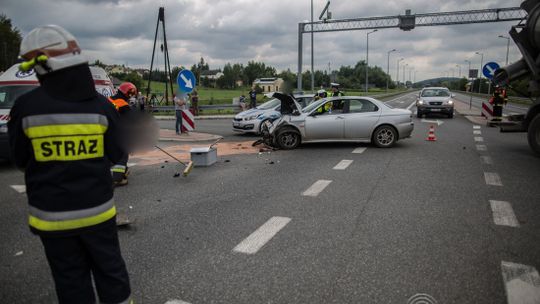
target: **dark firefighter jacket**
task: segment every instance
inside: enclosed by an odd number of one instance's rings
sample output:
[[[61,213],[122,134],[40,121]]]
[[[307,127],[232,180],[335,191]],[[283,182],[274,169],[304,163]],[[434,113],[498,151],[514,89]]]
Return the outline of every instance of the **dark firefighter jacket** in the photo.
[[[50,73],[39,77],[41,86],[19,97],[11,111],[11,119],[8,124],[10,143],[15,164],[25,170],[25,177],[29,206],[29,228],[35,233],[48,236],[76,234],[82,231],[113,223],[116,212],[113,200],[112,178],[110,172],[110,164],[118,161],[124,152],[117,142],[117,130],[118,114],[105,97],[96,93],[89,67],[85,64]]]

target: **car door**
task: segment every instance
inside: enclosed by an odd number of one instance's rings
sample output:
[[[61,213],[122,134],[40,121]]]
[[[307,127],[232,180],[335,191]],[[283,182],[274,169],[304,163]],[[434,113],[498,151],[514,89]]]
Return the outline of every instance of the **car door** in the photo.
[[[345,108],[345,112],[342,116],[344,117],[344,137],[347,139],[369,139],[378,121],[381,114],[381,109],[372,102],[366,99],[348,99]]]
[[[338,140],[343,139],[344,135],[343,101],[339,100],[332,101],[329,101],[318,108],[307,117],[305,121],[305,132],[307,140]],[[329,111],[324,107],[329,103],[332,103],[333,110]]]

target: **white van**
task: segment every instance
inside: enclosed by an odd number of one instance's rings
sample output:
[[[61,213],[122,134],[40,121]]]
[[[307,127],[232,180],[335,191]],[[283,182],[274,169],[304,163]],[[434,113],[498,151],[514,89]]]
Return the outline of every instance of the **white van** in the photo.
[[[21,95],[39,86],[39,82],[33,69],[27,72],[23,72],[19,70],[19,64],[16,64],[0,75],[0,159],[9,159],[9,147],[7,129],[7,122],[9,119],[10,110],[15,100]],[[96,91],[107,97],[114,95],[115,91],[112,82],[104,69],[92,65],[90,68],[94,81],[96,87]]]

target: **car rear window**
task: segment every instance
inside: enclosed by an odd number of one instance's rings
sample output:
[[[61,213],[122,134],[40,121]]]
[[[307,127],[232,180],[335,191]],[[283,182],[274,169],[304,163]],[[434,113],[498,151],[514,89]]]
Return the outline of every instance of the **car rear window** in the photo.
[[[422,97],[448,97],[450,96],[450,92],[448,90],[442,89],[426,89],[422,91],[421,96]]]

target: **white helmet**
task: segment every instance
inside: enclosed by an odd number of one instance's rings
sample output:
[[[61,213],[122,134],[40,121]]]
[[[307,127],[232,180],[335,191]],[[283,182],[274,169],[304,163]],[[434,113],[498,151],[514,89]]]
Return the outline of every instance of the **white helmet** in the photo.
[[[323,94],[327,92],[323,89],[321,89],[317,91],[317,94]]]
[[[86,58],[81,55],[81,50],[74,36],[60,26],[54,25],[46,25],[34,29],[27,34],[22,40],[20,50],[20,56],[27,61],[20,65],[23,70],[34,67],[36,71],[40,76],[48,73],[88,62]]]

